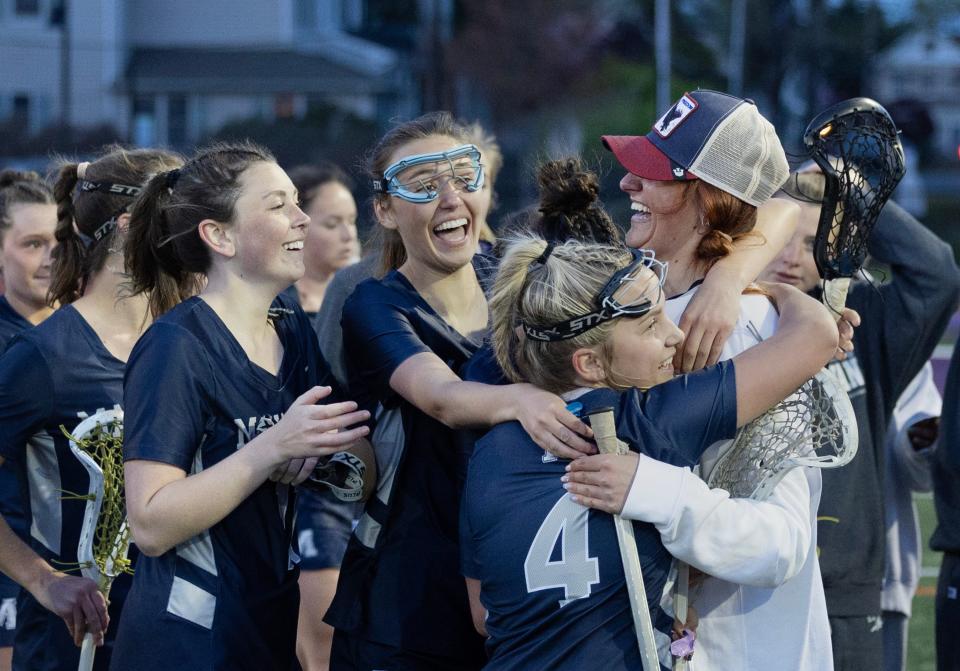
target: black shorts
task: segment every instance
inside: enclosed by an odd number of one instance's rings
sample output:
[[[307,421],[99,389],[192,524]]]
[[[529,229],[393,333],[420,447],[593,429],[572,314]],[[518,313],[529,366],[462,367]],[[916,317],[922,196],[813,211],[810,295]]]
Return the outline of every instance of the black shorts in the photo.
[[[5,575],[0,572],[0,648],[13,646],[14,635],[17,619],[17,598],[20,591],[19,585]]]
[[[297,528],[299,551],[301,558],[301,569],[306,571],[327,569],[340,567],[353,526],[354,516],[359,513],[359,504],[340,501],[331,494],[322,494],[301,489],[299,493],[297,516]]]
[[[378,670],[401,671],[479,671],[485,663],[485,659],[466,666],[463,661],[398,648],[370,641],[337,629],[334,633],[329,667],[330,671],[371,671]]]
[[[882,617],[880,611],[876,615],[866,616],[829,617],[834,663],[834,671],[877,671],[883,668],[883,648]]]
[[[960,671],[960,611],[960,553],[945,552],[941,564],[935,601],[936,622],[935,627],[936,633],[937,671]]]

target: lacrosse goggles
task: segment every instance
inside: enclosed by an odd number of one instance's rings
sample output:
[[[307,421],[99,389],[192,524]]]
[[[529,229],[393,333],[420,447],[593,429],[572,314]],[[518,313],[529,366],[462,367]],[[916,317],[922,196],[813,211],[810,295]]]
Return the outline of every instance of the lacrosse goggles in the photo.
[[[375,192],[396,196],[412,203],[427,203],[436,199],[445,183],[452,181],[455,188],[465,190],[472,193],[482,189],[484,182],[484,172],[479,149],[474,144],[466,144],[444,152],[412,155],[404,158],[386,167],[383,179],[374,179],[372,185]]]
[[[607,321],[622,317],[636,318],[645,315],[654,307],[662,293],[667,271],[668,263],[657,260],[653,251],[645,249],[631,249],[632,259],[628,265],[615,272],[594,298],[596,310],[547,327],[530,325],[521,321],[520,325],[527,336],[535,340],[551,342],[571,339]],[[643,267],[649,269],[656,275],[658,293],[656,301],[644,296],[632,302],[622,303],[617,297],[619,293],[622,299],[624,290],[641,277]],[[531,266],[543,265],[553,250],[554,244],[549,242],[544,252]]]

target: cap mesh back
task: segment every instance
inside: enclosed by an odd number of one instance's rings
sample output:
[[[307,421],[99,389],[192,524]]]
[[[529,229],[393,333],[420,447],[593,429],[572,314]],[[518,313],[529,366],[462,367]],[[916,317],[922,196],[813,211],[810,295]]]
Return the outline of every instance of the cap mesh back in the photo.
[[[719,123],[689,168],[697,177],[754,205],[760,205],[772,196],[789,177],[789,168],[784,151],[771,124],[760,115],[755,106],[749,103],[743,103]]]

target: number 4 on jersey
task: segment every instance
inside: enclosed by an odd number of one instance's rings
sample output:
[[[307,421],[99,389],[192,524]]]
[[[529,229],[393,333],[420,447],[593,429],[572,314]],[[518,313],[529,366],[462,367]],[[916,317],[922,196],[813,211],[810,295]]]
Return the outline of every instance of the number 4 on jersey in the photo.
[[[599,583],[599,566],[597,558],[589,557],[588,521],[589,510],[574,502],[565,494],[557,502],[550,511],[539,528],[529,549],[524,564],[527,592],[558,588],[564,588],[564,598],[558,602],[561,608],[574,600],[590,596],[592,585]],[[560,556],[558,560],[552,560],[559,540]]]

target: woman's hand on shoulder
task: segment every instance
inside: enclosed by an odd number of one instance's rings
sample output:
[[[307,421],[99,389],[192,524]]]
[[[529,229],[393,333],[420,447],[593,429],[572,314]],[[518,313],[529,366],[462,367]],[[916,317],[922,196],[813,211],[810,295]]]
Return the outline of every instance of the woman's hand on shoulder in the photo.
[[[564,401],[558,396],[529,384],[521,383],[501,388],[514,396],[515,417],[535,442],[542,448],[554,456],[566,459],[575,459],[585,454],[594,454],[598,450],[588,439],[592,438],[592,430],[568,410]]]
[[[741,285],[735,279],[726,277],[724,273],[711,271],[693,296],[683,313],[678,325],[685,335],[681,348],[677,352],[674,359],[674,367],[680,372],[692,372],[717,363],[725,343],[730,336],[740,316]],[[715,267],[715,271],[722,269]]]
[[[305,478],[316,464],[316,458],[341,451],[369,433],[368,426],[348,428],[369,419],[370,413],[365,410],[358,410],[356,402],[348,401],[325,405],[317,403],[331,393],[331,388],[318,386],[310,389],[295,400],[277,424],[261,434],[264,440],[269,440],[275,452],[275,467],[271,477],[285,482],[298,482]]]
[[[639,455],[633,451],[622,455],[604,454],[582,457],[571,462],[567,467],[567,473],[560,479],[573,500],[584,506],[617,515],[622,511],[639,463]]]

